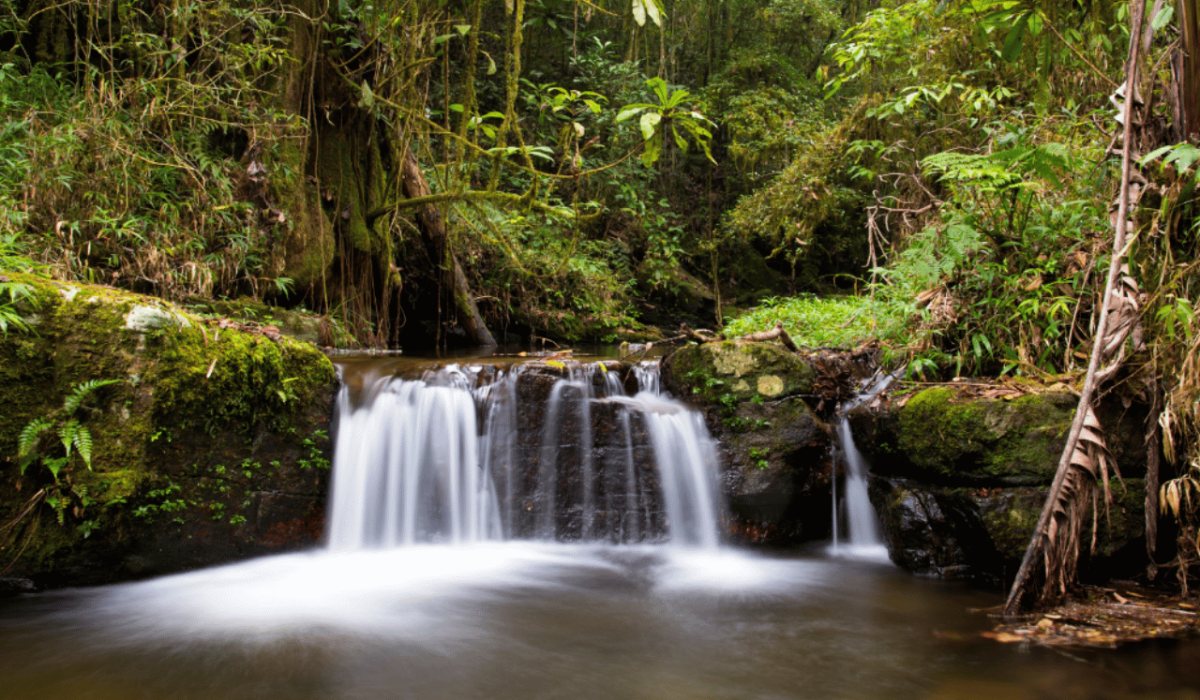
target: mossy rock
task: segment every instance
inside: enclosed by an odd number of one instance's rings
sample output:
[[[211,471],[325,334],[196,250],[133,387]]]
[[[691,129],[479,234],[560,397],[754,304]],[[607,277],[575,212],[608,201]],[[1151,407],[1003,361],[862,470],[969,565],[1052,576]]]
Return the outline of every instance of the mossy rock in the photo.
[[[1048,491],[1046,487],[942,487],[909,480],[876,477],[871,480],[870,496],[880,518],[892,561],[908,571],[950,578],[971,579],[998,586],[1009,585],[1030,542]],[[1110,484],[1114,501],[1106,508],[1101,500],[1096,518],[1096,549],[1090,550],[1091,530],[1085,530],[1080,575],[1097,580],[1137,575],[1144,566],[1144,481],[1128,478],[1123,485],[1115,481]],[[1139,556],[1126,556],[1134,550]]]
[[[276,326],[281,334],[297,340],[315,345],[340,348],[354,347],[358,343],[345,329],[325,316],[282,308],[247,298],[232,300],[212,300],[197,298],[188,300],[189,309],[204,314],[220,316],[234,320]]]
[[[953,388],[939,387],[925,390],[908,400],[898,414],[895,448],[913,468],[907,476],[944,481],[969,481],[989,480],[1013,485],[1050,483],[1069,431],[1077,399],[1069,394],[1033,394],[1009,400],[991,399],[961,399]]]
[[[728,525],[731,539],[742,544],[775,545],[794,545],[804,541],[827,537],[831,520],[829,489],[831,442],[829,429],[803,400],[797,398],[781,402],[744,401],[729,409],[722,406],[708,410],[710,429],[720,440],[724,459],[722,480],[731,515]]]
[[[707,404],[723,403],[729,405],[751,399],[771,400],[812,393],[814,372],[812,367],[799,356],[774,343],[738,341],[719,341],[682,347],[663,361],[663,377],[668,388],[684,398]]]
[[[0,393],[8,398],[0,412],[0,519],[19,522],[0,536],[0,554],[12,575],[37,579],[43,585],[93,584],[190,568],[273,549],[318,539],[328,474],[314,466],[328,463],[330,407],[337,376],[328,358],[309,344],[207,325],[201,318],[161,300],[99,286],[55,282],[30,275],[11,274],[33,293],[19,308],[31,331],[0,337]],[[70,418],[85,426],[91,438],[91,467],[65,453],[51,435]],[[20,466],[17,437],[30,422],[43,417],[54,424],[42,440],[43,461]],[[92,393],[81,407],[68,414],[63,399],[89,380],[116,380]],[[289,512],[268,502],[277,491],[300,498]],[[304,536],[271,539],[268,532],[277,526]],[[55,478],[43,460],[68,458]]]
[[[708,426],[722,446],[722,484],[730,505],[729,537],[739,543],[784,546],[828,536],[830,519],[830,429],[804,400],[813,390],[814,370],[804,359],[772,342],[722,341],[682,347],[662,362],[662,379],[667,390],[705,410]]]

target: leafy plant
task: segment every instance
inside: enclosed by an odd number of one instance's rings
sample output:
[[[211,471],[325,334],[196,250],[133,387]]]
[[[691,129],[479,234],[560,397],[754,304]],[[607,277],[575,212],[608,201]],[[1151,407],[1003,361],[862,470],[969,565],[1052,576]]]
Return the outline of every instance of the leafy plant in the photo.
[[[21,430],[18,441],[18,462],[20,471],[23,475],[30,464],[40,461],[52,475],[57,484],[61,471],[71,463],[73,454],[77,454],[87,468],[91,471],[92,439],[90,432],[77,414],[84,407],[84,402],[95,392],[104,387],[118,383],[122,380],[91,380],[76,385],[64,400],[62,408],[49,415],[33,419]],[[49,451],[43,452],[40,443],[42,435],[47,432],[53,432],[58,438],[63,450],[62,456],[52,456]]]
[[[644,149],[641,158],[643,165],[649,167],[659,160],[663,148],[664,136],[668,129],[673,141],[682,152],[687,152],[690,140],[697,143],[710,161],[715,163],[709,144],[712,139],[712,132],[708,129],[714,124],[693,105],[683,105],[692,93],[683,89],[674,89],[661,78],[655,77],[646,82],[660,103],[637,103],[626,105],[619,112],[616,121],[622,122],[640,114],[639,127],[643,140]]]

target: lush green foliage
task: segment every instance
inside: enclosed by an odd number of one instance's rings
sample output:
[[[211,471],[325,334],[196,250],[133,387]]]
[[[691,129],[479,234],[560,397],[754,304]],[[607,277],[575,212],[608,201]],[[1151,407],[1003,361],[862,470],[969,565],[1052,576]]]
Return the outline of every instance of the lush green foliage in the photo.
[[[887,338],[907,340],[905,307],[866,296],[842,296],[820,297],[810,294],[802,294],[793,297],[764,299],[755,309],[732,320],[726,326],[726,334],[733,337],[769,330],[780,321],[795,343],[805,347],[833,347],[850,348],[874,339]]]

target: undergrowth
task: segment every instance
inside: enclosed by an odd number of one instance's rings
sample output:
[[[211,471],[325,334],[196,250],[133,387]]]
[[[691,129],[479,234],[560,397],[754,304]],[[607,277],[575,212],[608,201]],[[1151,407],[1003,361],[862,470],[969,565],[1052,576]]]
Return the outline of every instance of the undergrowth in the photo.
[[[901,341],[906,333],[905,326],[906,309],[899,304],[865,296],[843,296],[819,297],[813,294],[803,294],[789,298],[771,297],[749,312],[734,319],[725,327],[726,334],[733,337],[769,330],[779,321],[798,345],[809,347],[852,347],[872,339],[895,339]]]

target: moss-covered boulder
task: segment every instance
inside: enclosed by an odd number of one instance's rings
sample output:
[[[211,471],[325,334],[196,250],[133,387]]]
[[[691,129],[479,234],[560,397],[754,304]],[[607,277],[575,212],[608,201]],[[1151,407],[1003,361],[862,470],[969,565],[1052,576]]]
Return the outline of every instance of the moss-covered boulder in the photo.
[[[0,557],[10,576],[30,578],[42,585],[92,584],[170,572],[315,542],[321,535],[328,472],[330,407],[336,378],[332,365],[317,348],[286,338],[246,332],[230,324],[204,319],[160,300],[98,286],[54,282],[27,275],[8,275],[31,292],[17,307],[31,330],[0,337],[0,395],[7,397],[0,411],[0,521],[14,524],[0,532]],[[84,429],[88,440],[62,440]]]
[[[723,341],[683,347],[663,360],[662,375],[665,386],[674,394],[704,409],[710,430],[722,447],[722,480],[730,510],[728,528],[733,541],[758,544],[787,545],[828,536],[831,519],[829,490],[831,463],[831,430],[807,402],[814,387],[814,370],[805,359],[771,342]]]
[[[1039,394],[1017,397],[1010,400],[994,399],[960,400],[954,389],[938,387],[926,390],[909,399],[899,411],[895,445],[916,476],[934,479],[995,479],[1008,483],[1039,483],[1051,479],[1070,427],[1077,399],[1069,394]],[[876,473],[886,473],[888,464],[885,460]]]
[[[325,347],[347,348],[358,346],[357,341],[340,323],[326,316],[281,308],[251,299],[241,298],[234,300],[216,300],[193,298],[187,300],[187,309],[201,314],[232,319],[247,323],[277,328],[280,334],[304,342]]]
[[[720,341],[682,347],[664,360],[662,369],[664,385],[680,396],[705,404],[722,403],[729,404],[749,400],[775,400],[812,393],[814,377],[813,368],[802,358],[773,342]]]
[[[871,497],[882,522],[885,537],[894,561],[907,570],[956,578],[974,578],[997,584],[1010,582],[1027,547],[1066,440],[1078,398],[1068,393],[1031,393],[1020,388],[942,386],[883,401],[854,411],[850,417],[858,447],[872,465]],[[1134,575],[1142,559],[1127,554],[1144,549],[1144,410],[1115,398],[1102,404],[1098,413],[1112,452],[1125,480],[1111,482],[1114,501],[1097,513],[1097,548],[1083,568],[1084,576]]]
[[[956,579],[970,579],[997,586],[1009,585],[1029,543],[1048,490],[1044,487],[940,487],[905,479],[874,478],[869,493],[879,515],[892,560],[907,571]],[[1106,507],[1101,501],[1096,519],[1096,549],[1089,548],[1091,537],[1085,537],[1085,550],[1082,557],[1081,576],[1099,580],[1136,573],[1144,559],[1144,520],[1142,516],[1145,487],[1141,478],[1112,484],[1113,502]]]

